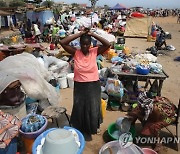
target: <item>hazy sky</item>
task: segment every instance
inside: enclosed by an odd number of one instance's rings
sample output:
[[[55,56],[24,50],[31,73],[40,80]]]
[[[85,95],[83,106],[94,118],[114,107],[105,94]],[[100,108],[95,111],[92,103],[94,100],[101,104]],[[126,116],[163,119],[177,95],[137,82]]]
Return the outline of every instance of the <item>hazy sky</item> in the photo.
[[[98,0],[97,5],[102,6],[106,4],[107,5],[111,7],[117,4],[118,3],[125,5],[127,7],[142,6],[146,8],[161,8],[159,7],[166,8],[180,8],[180,0]],[[54,2],[58,2],[73,3],[85,3],[89,5],[90,5],[90,1],[88,0],[54,0]]]

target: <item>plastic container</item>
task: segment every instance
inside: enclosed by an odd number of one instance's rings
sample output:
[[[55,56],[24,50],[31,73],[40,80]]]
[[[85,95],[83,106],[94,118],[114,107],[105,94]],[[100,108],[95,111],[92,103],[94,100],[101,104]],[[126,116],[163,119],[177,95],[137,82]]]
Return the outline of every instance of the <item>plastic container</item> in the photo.
[[[47,119],[43,116],[45,120],[45,124],[38,130],[33,132],[24,132],[20,129],[19,131],[22,136],[22,139],[24,143],[26,151],[26,153],[31,153],[32,151],[32,146],[34,142],[34,141],[38,135],[39,136],[46,128],[48,123]],[[26,118],[21,119],[23,120]]]
[[[26,104],[37,102],[37,100],[33,98],[28,97],[27,96],[25,100]]]
[[[102,117],[104,118],[106,114],[107,102],[105,100],[101,99],[101,105]]]
[[[114,46],[115,50],[123,50],[124,49],[124,45],[119,44],[115,44]]]
[[[142,66],[137,66],[136,69],[136,73],[138,74],[145,75],[149,74],[150,70],[149,68],[146,68]]]
[[[119,145],[119,141],[113,141],[109,142],[102,146],[99,152],[99,154],[143,154],[143,152],[141,148],[134,144],[131,144],[129,147],[125,148],[121,148],[120,143]]]
[[[130,49],[128,47],[124,47],[123,52],[125,55],[129,56],[130,54]]]
[[[67,75],[67,78],[68,84],[70,88],[74,88],[74,73],[71,73]]]
[[[111,49],[108,51],[108,56],[107,57],[110,61],[111,59],[111,58],[117,55],[115,52],[115,50]]]
[[[107,130],[108,132],[109,137],[110,135],[111,140],[118,140],[119,135],[118,137],[114,135],[114,132],[119,130],[118,129],[116,125],[116,123],[113,123],[109,125]],[[129,131],[132,135],[132,139],[133,138],[136,136],[136,132],[134,124],[133,126],[132,124]]]
[[[122,103],[121,107],[122,111],[127,112],[131,109],[131,105],[125,102],[126,103]]]
[[[104,101],[105,100],[106,103],[108,103],[109,96],[105,93],[101,93],[101,97]]]
[[[60,89],[63,89],[68,87],[67,80],[67,78],[65,77],[60,77],[62,78],[58,78],[58,82],[60,86]]]
[[[11,37],[13,43],[17,43],[17,36],[12,36],[14,37]]]
[[[145,154],[159,154],[153,150],[149,148],[142,148],[142,150],[144,153]]]
[[[51,128],[47,130],[37,137],[33,145],[32,150],[32,154],[37,154],[37,150],[36,152],[37,146],[41,144],[41,139],[45,137],[46,137],[47,134],[52,131],[57,129],[59,128]],[[72,129],[76,131],[78,135],[80,143],[80,147],[78,151],[77,150],[77,154],[82,154],[85,146],[85,141],[84,137],[81,132],[74,128],[67,126],[66,126],[63,128],[67,130]]]
[[[110,101],[110,106],[113,111],[118,111],[120,107],[120,103],[116,101]]]
[[[125,38],[123,37],[118,37],[117,40],[117,44],[125,44]]]
[[[17,139],[15,136],[15,139],[14,137],[6,148],[0,148],[0,154],[16,154],[17,150]]]
[[[117,55],[122,54],[122,50],[116,50]]]
[[[116,126],[119,131],[120,133],[121,131],[121,134],[129,132],[131,126],[131,122],[127,119],[129,118],[123,117],[119,117],[116,121]]]
[[[25,138],[27,138],[34,139],[38,136],[46,129],[48,122],[47,118],[43,116],[44,120],[45,118],[45,123],[44,124],[39,130],[32,132],[24,132],[20,129],[19,131],[21,135]],[[22,119],[22,120],[23,121],[25,118]]]
[[[54,130],[50,132],[46,135],[44,145],[43,145],[41,150],[42,152],[42,154],[52,154],[50,153],[59,154],[66,154],[68,152],[69,154],[73,154],[77,153],[78,149],[78,144],[77,144],[73,135],[70,131],[63,129],[59,129],[61,128]]]
[[[35,138],[27,138],[22,136],[21,138],[24,144],[26,153],[31,153],[32,151],[32,147],[35,140]]]

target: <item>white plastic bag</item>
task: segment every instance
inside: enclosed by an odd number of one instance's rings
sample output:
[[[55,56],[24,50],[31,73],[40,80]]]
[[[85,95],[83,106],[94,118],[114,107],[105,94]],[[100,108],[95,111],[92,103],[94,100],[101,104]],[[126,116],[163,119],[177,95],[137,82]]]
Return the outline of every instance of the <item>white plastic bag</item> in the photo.
[[[106,87],[105,87],[108,94],[114,96],[121,97],[122,98],[124,94],[124,88],[120,80],[115,78],[108,78],[106,83]]]

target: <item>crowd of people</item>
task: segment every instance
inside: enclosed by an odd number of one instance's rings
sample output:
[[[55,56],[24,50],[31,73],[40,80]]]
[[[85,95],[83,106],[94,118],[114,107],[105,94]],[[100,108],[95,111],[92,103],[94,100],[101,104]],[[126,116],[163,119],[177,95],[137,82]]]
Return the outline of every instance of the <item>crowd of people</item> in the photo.
[[[72,34],[78,31],[83,29],[83,27],[78,25],[73,26],[75,20],[81,16],[90,16],[91,15],[85,12],[83,13],[85,14],[77,13],[70,11],[69,13],[65,12],[61,14],[59,14],[57,19],[52,23],[51,24],[47,23],[43,25],[39,22],[38,18],[36,21],[31,21],[30,19],[26,19],[19,25],[19,29],[21,33],[24,38],[30,38],[36,42],[40,42],[40,40],[45,42],[52,43],[58,42],[60,40],[66,37],[67,35]],[[107,11],[107,12],[103,14],[98,12],[94,12],[98,15],[99,21],[97,22],[93,22],[91,26],[94,28],[101,28],[109,33],[111,33],[116,36],[118,35],[122,35],[125,31],[126,21],[127,18],[131,17],[131,13],[135,11],[145,14],[148,16],[161,17],[166,17],[171,15],[176,16],[178,17],[177,22],[178,24],[180,21],[180,10],[176,9],[169,10],[167,9],[159,9],[155,10],[149,9],[126,9],[128,10],[114,11]]]

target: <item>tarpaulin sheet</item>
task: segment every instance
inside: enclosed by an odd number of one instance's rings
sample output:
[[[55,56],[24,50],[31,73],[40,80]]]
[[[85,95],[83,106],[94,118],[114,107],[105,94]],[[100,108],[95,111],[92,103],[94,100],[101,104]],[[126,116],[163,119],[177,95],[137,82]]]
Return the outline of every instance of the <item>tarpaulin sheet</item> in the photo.
[[[150,33],[152,22],[152,17],[146,17],[142,18],[133,18],[127,19],[126,24],[126,29],[124,35],[124,36],[129,37],[143,37],[147,38],[148,34]]]

